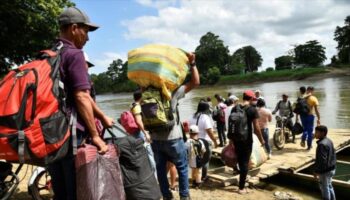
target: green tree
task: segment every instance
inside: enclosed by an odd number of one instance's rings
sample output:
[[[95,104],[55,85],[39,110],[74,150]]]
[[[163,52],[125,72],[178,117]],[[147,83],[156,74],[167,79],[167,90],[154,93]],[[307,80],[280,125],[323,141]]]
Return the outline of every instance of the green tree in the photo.
[[[228,47],[224,45],[224,43],[219,37],[219,36],[214,34],[210,32],[208,32],[203,36],[201,37],[199,46],[197,47],[195,51],[196,55],[196,59],[197,65],[199,69],[202,74],[201,75],[207,76],[208,70],[211,66],[217,66],[223,74],[227,68],[227,65],[229,61],[229,51]]]
[[[213,67],[209,68],[208,72],[208,76],[207,80],[209,84],[214,84],[219,80],[221,73],[220,74],[220,69],[217,67]]]
[[[337,45],[338,53],[338,58],[340,63],[346,64],[350,63],[350,16],[347,16],[345,20],[345,25],[342,27],[337,26],[334,35],[334,40],[338,42],[338,47]]]
[[[243,49],[237,49],[239,50],[235,51],[231,57],[230,61],[230,65],[232,73],[229,74],[239,74],[244,73],[245,69],[244,54]]]
[[[292,69],[293,63],[293,59],[295,59],[291,56],[285,55],[286,56],[281,56],[277,58],[275,58],[275,69],[278,70],[288,69]]]
[[[94,88],[95,88],[97,94],[103,94],[101,93],[111,92],[112,90],[113,83],[111,78],[108,76],[106,72],[105,72],[98,74],[99,75],[93,74],[91,76],[91,80],[92,80],[94,84]]]
[[[298,64],[304,65],[310,67],[317,67],[321,65],[326,60],[325,49],[317,40],[311,40],[313,41],[309,41],[304,44],[298,45],[294,48],[295,58],[295,63]]]
[[[13,64],[21,64],[25,61],[32,59],[40,50],[51,47],[55,39],[58,35],[59,28],[58,23],[58,15],[60,14],[64,7],[75,5],[69,0],[2,0],[0,6],[0,42],[1,46],[0,51],[0,73],[5,73],[8,71],[8,67]]]
[[[253,72],[258,70],[258,67],[262,67],[261,66],[263,60],[259,52],[252,46],[246,46],[239,49],[234,52],[233,57],[238,63],[238,67],[239,66],[243,63],[245,68],[245,72]]]
[[[274,68],[272,67],[268,67],[266,70],[266,72],[269,72],[274,71]]]
[[[109,67],[108,68],[106,73],[111,80],[115,83],[121,83],[127,80],[127,62],[123,63],[124,62],[120,59],[116,59],[118,60],[113,60]]]

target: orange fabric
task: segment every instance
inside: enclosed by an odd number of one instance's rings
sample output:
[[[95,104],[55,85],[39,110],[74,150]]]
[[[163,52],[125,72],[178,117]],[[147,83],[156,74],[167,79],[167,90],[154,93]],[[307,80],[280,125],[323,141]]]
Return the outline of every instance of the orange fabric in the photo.
[[[31,69],[35,69],[38,75],[38,80],[35,116],[33,122],[29,126],[24,129],[27,150],[29,150],[31,155],[37,160],[43,159],[48,155],[57,150],[66,142],[70,135],[69,127],[65,133],[61,133],[65,137],[54,144],[47,143],[44,137],[43,128],[41,125],[42,120],[47,118],[59,112],[59,102],[57,98],[57,94],[53,94],[53,80],[51,76],[53,68],[47,60],[35,60],[17,68],[22,72],[12,71],[8,73],[0,84],[0,118],[18,113],[20,108],[24,93],[27,85],[35,83],[35,74]],[[0,133],[2,137],[0,137],[0,159],[3,159],[11,161],[18,161],[18,154],[17,149],[13,149],[8,140],[5,136],[9,136],[13,135],[16,139],[18,130],[13,128],[0,125]],[[30,121],[32,113],[33,102],[32,98],[34,94],[30,92],[26,103],[25,118],[26,121]],[[56,56],[56,52],[50,51],[44,51],[50,56]],[[24,72],[25,70],[30,70],[26,75]],[[32,158],[26,158],[29,163]]]

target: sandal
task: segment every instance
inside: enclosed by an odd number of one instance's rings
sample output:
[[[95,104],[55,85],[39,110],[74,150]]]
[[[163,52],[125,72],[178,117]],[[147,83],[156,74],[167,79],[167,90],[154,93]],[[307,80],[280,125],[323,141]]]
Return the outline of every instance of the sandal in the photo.
[[[170,185],[169,189],[170,187],[170,190],[174,191],[178,191],[178,185],[173,186],[171,187]]]

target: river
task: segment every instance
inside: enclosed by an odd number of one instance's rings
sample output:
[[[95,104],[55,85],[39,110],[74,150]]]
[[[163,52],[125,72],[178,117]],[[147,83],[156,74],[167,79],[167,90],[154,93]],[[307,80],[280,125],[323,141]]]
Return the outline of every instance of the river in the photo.
[[[282,93],[288,94],[289,98],[292,102],[296,100],[298,93],[299,86],[315,86],[315,95],[318,99],[320,104],[319,109],[321,117],[321,123],[331,128],[350,128],[350,77],[346,77],[334,78],[329,78],[321,80],[306,80],[281,82],[263,83],[253,84],[217,86],[203,87],[195,89],[188,93],[185,98],[180,101],[179,106],[180,115],[182,120],[188,119],[195,111],[197,107],[198,101],[202,98],[210,96],[213,100],[216,93],[226,97],[228,92],[230,92],[242,99],[242,94],[244,90],[250,89],[254,90],[259,89],[265,99],[268,108],[272,110],[281,98]],[[123,93],[119,94],[115,94],[97,95],[97,103],[106,114],[116,119],[120,116],[121,112],[127,110],[132,102],[132,93]],[[212,104],[216,104],[215,99]]]
[[[179,104],[180,116],[182,120],[188,119],[195,111],[197,107],[198,101],[202,98],[210,96],[214,99],[214,94],[219,94],[226,97],[228,92],[230,92],[242,99],[242,94],[244,90],[250,89],[254,90],[259,89],[265,99],[268,108],[272,110],[281,98],[282,93],[288,94],[289,98],[292,102],[297,99],[298,91],[300,86],[315,86],[315,91],[314,95],[319,99],[319,109],[321,117],[321,123],[331,128],[337,128],[350,129],[350,77],[329,78],[320,80],[306,80],[264,83],[259,83],[236,85],[202,87],[195,89],[187,94],[185,98],[181,100]],[[132,101],[132,93],[124,93],[122,94],[116,94],[98,95],[97,100],[98,104],[105,113],[115,119],[119,117],[122,112],[128,109]],[[281,177],[276,177],[262,186],[264,189],[272,192],[279,191],[290,191],[300,196],[306,200],[313,200],[319,198],[319,191],[309,189],[285,180],[281,180]],[[216,104],[215,99],[212,104]]]

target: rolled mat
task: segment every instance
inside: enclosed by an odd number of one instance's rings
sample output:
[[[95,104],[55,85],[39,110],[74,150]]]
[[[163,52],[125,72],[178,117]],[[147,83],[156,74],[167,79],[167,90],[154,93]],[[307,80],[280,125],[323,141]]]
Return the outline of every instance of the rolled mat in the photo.
[[[186,77],[188,70],[189,66],[189,62],[185,52],[182,50],[168,45],[156,44],[151,44],[129,51],[128,54],[128,71],[127,75],[129,79],[137,84],[142,87],[146,88],[150,86],[161,89],[163,95],[170,100],[172,91],[173,91],[182,84]]]

